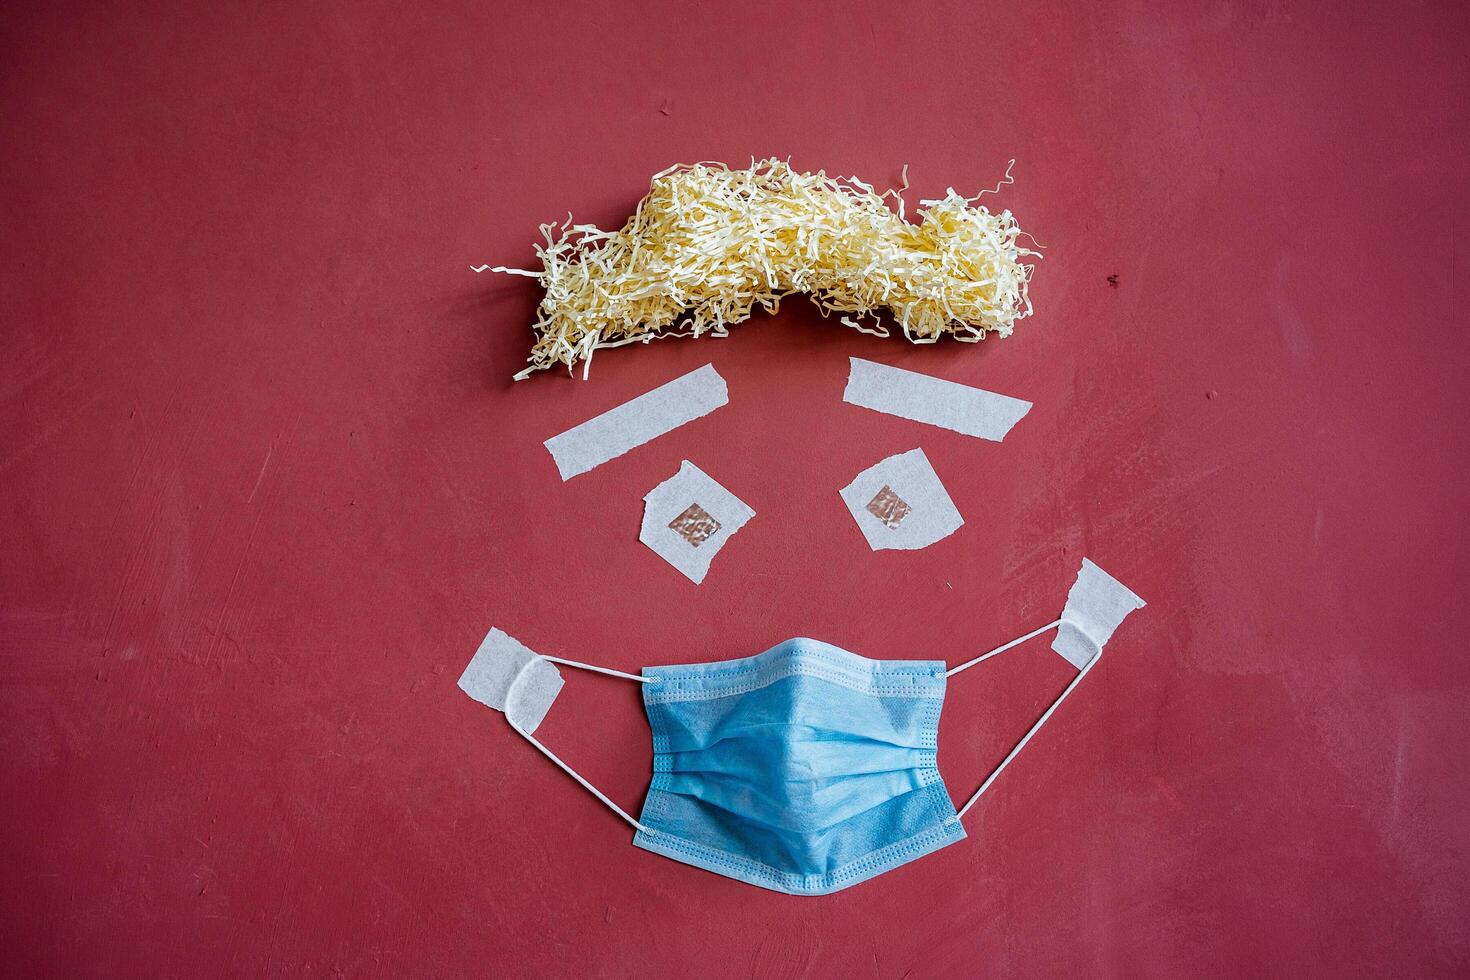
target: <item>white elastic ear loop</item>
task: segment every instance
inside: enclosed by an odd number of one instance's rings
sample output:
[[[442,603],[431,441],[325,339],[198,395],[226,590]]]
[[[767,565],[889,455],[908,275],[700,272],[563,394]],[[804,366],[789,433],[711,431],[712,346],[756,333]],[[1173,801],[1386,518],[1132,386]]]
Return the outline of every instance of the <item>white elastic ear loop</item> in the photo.
[[[997,779],[1001,773],[1016,757],[1031,739],[1101,658],[1099,651],[1077,674],[1064,690],[1013,748],[957,813],[955,820],[962,818],[965,814]],[[1059,624],[1054,623],[1030,635],[1034,636]]]
[[[620,678],[636,681],[640,683],[651,683],[654,679],[612,669],[569,660],[553,656],[537,654],[543,659],[569,666]]]
[[[948,678],[1001,653],[1059,626],[1064,621],[1060,619],[1032,631],[1020,637],[962,664],[948,670],[945,675]]]
[[[645,826],[635,819],[563,761],[533,736],[510,719],[507,713],[507,719],[511,727],[560,768],[607,806],[622,819],[637,830],[646,833],[655,833],[652,829]],[[599,668],[588,665],[546,657],[546,659],[594,671],[646,682],[653,679],[639,677],[605,668]],[[507,692],[506,700],[509,705],[517,683],[518,685],[525,673],[520,673],[512,682]]]

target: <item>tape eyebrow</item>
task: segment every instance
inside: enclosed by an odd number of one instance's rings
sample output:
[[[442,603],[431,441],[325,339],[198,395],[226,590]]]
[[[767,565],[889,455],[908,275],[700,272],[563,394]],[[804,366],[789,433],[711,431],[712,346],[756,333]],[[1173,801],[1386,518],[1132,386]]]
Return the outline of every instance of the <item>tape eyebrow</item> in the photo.
[[[727,383],[710,363],[672,380],[546,440],[543,444],[553,458],[563,481],[588,471],[728,404],[729,399]]]
[[[967,435],[999,442],[1029,412],[1033,403],[1021,399],[856,357],[850,357],[850,375],[842,398],[847,403],[897,417],[941,427]]]

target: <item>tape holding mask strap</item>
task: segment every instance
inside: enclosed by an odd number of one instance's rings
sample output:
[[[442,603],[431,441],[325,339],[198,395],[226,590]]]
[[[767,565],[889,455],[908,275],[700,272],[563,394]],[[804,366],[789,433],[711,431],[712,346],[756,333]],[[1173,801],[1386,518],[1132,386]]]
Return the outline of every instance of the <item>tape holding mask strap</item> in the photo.
[[[528,734],[537,729],[565,683],[559,671],[551,662],[535,653],[499,629],[492,627],[458,681],[458,686],[474,699],[505,714],[512,725]]]
[[[1083,669],[1097,657],[1116,629],[1130,612],[1144,606],[1145,602],[1125,586],[1085,557],[1081,569],[1068,595],[1057,637],[1053,640],[1052,649],[1079,670]]]
[[[458,686],[472,698],[505,714],[510,726],[538,750],[636,830],[651,832],[534,737],[533,733],[548,712],[565,683],[555,663],[644,683],[650,683],[650,679],[608,668],[538,654],[497,628],[492,627],[458,681]]]
[[[1145,602],[1125,586],[1086,558],[1069,592],[1061,618],[947,671],[947,678],[1055,628],[1059,631],[1051,647],[1079,671],[1060,694],[958,811],[953,820],[958,821],[968,812],[1076,688],[1100,659],[1101,650],[1127,615],[1133,610],[1144,606]]]

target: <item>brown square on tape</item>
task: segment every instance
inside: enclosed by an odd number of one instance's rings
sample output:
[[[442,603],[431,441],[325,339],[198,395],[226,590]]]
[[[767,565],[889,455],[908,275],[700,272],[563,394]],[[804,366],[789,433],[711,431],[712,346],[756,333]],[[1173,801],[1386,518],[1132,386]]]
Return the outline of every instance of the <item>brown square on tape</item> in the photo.
[[[884,485],[866,506],[867,510],[890,528],[897,528],[912,510],[911,506],[888,485]]]
[[[671,521],[668,526],[692,545],[697,548],[720,529],[720,523],[697,503],[693,503]]]

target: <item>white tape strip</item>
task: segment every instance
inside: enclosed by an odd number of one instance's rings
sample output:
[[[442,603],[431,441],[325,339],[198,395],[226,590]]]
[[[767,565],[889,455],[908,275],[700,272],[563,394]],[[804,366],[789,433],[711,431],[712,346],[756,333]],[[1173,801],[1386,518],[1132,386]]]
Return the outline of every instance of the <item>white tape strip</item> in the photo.
[[[1097,657],[1118,626],[1130,612],[1145,605],[1145,601],[1085,557],[1079,573],[1068,595],[1057,637],[1053,640],[1052,649],[1080,670]]]
[[[728,403],[728,390],[725,382],[711,364],[703,367],[652,390],[552,438],[543,443],[554,459],[563,480],[588,471],[678,427],[703,416]]]
[[[884,459],[863,471],[839,493],[872,549],[917,550],[928,546],[956,531],[964,522],[921,448]]]
[[[1001,441],[1009,431],[1033,407],[1030,402],[852,356],[849,380],[843,398],[851,404],[911,420],[941,427],[967,435],[995,441]]]
[[[564,681],[555,665],[536,654],[501,630],[492,628],[458,680],[458,686],[474,699],[506,714],[511,723],[527,733],[535,732],[562,688]]]
[[[645,510],[639,539],[695,583],[702,583],[713,559],[731,537],[753,517],[755,511],[687,460],[674,475],[645,494]]]

